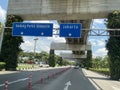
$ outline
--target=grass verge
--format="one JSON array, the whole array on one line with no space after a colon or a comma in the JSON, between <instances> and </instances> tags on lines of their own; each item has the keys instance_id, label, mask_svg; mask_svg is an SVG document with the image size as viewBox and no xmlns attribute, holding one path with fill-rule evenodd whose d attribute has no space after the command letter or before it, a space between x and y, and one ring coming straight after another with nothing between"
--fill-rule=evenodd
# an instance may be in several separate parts
<instances>
[{"instance_id":1,"label":"grass verge","mask_svg":"<svg viewBox=\"0 0 120 90\"><path fill-rule=\"evenodd\" d=\"M109 68L90 68L91 71L93 71L107 75L111 75L110 74Z\"/></svg>"}]
</instances>

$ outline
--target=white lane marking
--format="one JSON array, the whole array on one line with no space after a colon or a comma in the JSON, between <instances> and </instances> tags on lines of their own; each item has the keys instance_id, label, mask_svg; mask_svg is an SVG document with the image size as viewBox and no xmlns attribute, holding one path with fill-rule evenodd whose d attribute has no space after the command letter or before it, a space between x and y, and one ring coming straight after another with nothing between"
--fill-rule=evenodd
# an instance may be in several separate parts
<instances>
[{"instance_id":1,"label":"white lane marking","mask_svg":"<svg viewBox=\"0 0 120 90\"><path fill-rule=\"evenodd\" d=\"M7 83L9 84L18 83L16 82L24 81L30 78L22 78L24 79L19 79L15 81L9 82ZM4 86L6 84L0 84L0 87Z\"/></svg>"},{"instance_id":2,"label":"white lane marking","mask_svg":"<svg viewBox=\"0 0 120 90\"><path fill-rule=\"evenodd\" d=\"M65 86L64 90L68 90L68 88L71 84L71 81L67 81L69 82L65 83Z\"/></svg>"},{"instance_id":3,"label":"white lane marking","mask_svg":"<svg viewBox=\"0 0 120 90\"><path fill-rule=\"evenodd\" d=\"M114 86L111 87L115 90L120 90L120 89Z\"/></svg>"},{"instance_id":4,"label":"white lane marking","mask_svg":"<svg viewBox=\"0 0 120 90\"><path fill-rule=\"evenodd\" d=\"M91 83L95 86L96 90L101 90L92 80L88 78Z\"/></svg>"},{"instance_id":5,"label":"white lane marking","mask_svg":"<svg viewBox=\"0 0 120 90\"><path fill-rule=\"evenodd\" d=\"M1 84L0 87L4 86L4 84Z\"/></svg>"}]
</instances>

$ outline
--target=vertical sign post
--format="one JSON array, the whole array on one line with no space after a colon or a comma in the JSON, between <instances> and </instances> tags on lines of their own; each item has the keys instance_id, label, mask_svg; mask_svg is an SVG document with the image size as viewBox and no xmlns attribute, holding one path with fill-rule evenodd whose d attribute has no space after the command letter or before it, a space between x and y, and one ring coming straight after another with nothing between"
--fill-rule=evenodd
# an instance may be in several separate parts
<instances>
[{"instance_id":1,"label":"vertical sign post","mask_svg":"<svg viewBox=\"0 0 120 90\"><path fill-rule=\"evenodd\" d=\"M1 24L0 29L0 54L1 52L2 44L4 33L4 26L5 25Z\"/></svg>"}]
</instances>

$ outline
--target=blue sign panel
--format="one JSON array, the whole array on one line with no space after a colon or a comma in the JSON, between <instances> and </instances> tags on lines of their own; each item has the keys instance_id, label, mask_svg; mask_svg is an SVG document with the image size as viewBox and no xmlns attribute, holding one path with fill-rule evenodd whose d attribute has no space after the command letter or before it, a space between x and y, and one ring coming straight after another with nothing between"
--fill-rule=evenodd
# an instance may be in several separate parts
<instances>
[{"instance_id":1,"label":"blue sign panel","mask_svg":"<svg viewBox=\"0 0 120 90\"><path fill-rule=\"evenodd\" d=\"M79 23L74 24L76 23L69 23L63 24L65 23L61 24L60 25L60 37L67 37L76 38L80 38L81 37L81 33L82 25Z\"/></svg>"},{"instance_id":2,"label":"blue sign panel","mask_svg":"<svg viewBox=\"0 0 120 90\"><path fill-rule=\"evenodd\" d=\"M50 36L52 36L53 31L52 33L53 29L53 24L51 23L29 23L15 22L13 25L12 35L15 36L47 36L45 37Z\"/></svg>"}]
</instances>

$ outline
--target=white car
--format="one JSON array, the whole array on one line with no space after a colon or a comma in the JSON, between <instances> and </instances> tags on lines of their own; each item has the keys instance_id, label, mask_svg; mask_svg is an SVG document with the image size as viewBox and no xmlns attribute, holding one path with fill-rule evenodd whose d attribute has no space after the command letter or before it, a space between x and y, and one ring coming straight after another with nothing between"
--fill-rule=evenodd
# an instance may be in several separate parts
<instances>
[{"instance_id":1,"label":"white car","mask_svg":"<svg viewBox=\"0 0 120 90\"><path fill-rule=\"evenodd\" d=\"M79 66L75 66L74 69L79 69Z\"/></svg>"}]
</instances>

